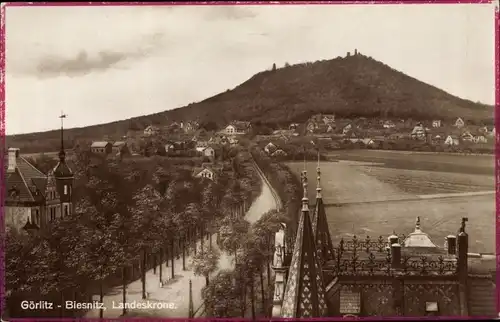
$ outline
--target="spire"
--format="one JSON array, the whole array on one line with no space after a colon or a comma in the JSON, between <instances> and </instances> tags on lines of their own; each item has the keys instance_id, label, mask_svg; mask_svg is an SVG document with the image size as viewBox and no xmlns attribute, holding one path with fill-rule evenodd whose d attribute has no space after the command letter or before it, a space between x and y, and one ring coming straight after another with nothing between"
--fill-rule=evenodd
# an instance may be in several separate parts
<instances>
[{"instance_id":1,"label":"spire","mask_svg":"<svg viewBox=\"0 0 500 322\"><path fill-rule=\"evenodd\" d=\"M321 193L322 189L321 188L321 178L320 161L320 154L318 149L317 156L318 154L317 169L317 186L316 190L317 192L316 197L317 199L321 199L322 198Z\"/></svg>"},{"instance_id":2,"label":"spire","mask_svg":"<svg viewBox=\"0 0 500 322\"><path fill-rule=\"evenodd\" d=\"M60 134L61 146L59 154L59 159L62 164L65 160L65 156L66 156L64 148L64 126L63 128L64 119L66 118L66 114L64 114L61 110L61 114L59 117L61 120L61 132Z\"/></svg>"},{"instance_id":3,"label":"spire","mask_svg":"<svg viewBox=\"0 0 500 322\"><path fill-rule=\"evenodd\" d=\"M329 229L328 223L326 217L326 213L323 202L321 193L320 178L321 173L319 163L320 160L319 155L319 149L318 151L317 181L316 196L316 203L314 212L311 218L311 222L317 248L318 257L321 265L325 264L326 262L334 259L334 249Z\"/></svg>"},{"instance_id":4,"label":"spire","mask_svg":"<svg viewBox=\"0 0 500 322\"><path fill-rule=\"evenodd\" d=\"M415 230L416 232L421 230L420 225L420 218L419 215L416 219Z\"/></svg>"},{"instance_id":5,"label":"spire","mask_svg":"<svg viewBox=\"0 0 500 322\"><path fill-rule=\"evenodd\" d=\"M290 318L300 318L323 317L327 316L328 312L325 297L325 291L321 267L319 262L309 214L307 191L307 185L306 170L302 174L304 192L304 196L302 200L302 209L296 236L294 249L283 299L283 304L281 313L281 317Z\"/></svg>"},{"instance_id":6,"label":"spire","mask_svg":"<svg viewBox=\"0 0 500 322\"><path fill-rule=\"evenodd\" d=\"M60 150L58 155L59 157L59 161L55 168L53 170L54 175L58 178L69 178L73 176L71 169L70 169L65 161L66 155L64 147L64 123L63 125L64 119L68 116L62 112L61 111L61 115L59 117L61 120L61 128L60 137L61 143Z\"/></svg>"}]
</instances>

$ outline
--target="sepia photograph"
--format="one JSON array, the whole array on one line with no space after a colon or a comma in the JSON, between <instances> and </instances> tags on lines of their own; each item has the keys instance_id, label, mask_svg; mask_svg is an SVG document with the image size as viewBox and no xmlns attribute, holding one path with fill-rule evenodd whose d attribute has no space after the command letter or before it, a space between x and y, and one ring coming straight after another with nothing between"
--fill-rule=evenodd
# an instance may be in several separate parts
<instances>
[{"instance_id":1,"label":"sepia photograph","mask_svg":"<svg viewBox=\"0 0 500 322\"><path fill-rule=\"evenodd\" d=\"M496 281L496 144L495 111L498 71L499 2L437 3L246 2L234 3L221 1L209 3L1 3L2 88L0 115L2 134L2 255L1 320L20 319L217 318L258 320L327 317L333 320L370 317L497 318L500 312Z\"/></svg>"}]
</instances>

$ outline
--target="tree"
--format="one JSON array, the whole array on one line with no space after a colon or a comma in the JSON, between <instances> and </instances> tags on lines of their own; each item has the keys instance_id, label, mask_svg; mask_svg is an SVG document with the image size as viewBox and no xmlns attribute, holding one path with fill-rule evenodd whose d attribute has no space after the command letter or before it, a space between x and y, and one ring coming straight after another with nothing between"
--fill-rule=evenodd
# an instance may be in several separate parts
<instances>
[{"instance_id":1,"label":"tree","mask_svg":"<svg viewBox=\"0 0 500 322\"><path fill-rule=\"evenodd\" d=\"M205 309L206 315L217 318L232 317L236 317L240 316L241 304L240 300L239 300L241 292L241 286L237 282L234 271L220 271L214 278L211 283L204 287L202 291L202 297L205 304Z\"/></svg>"},{"instance_id":2,"label":"tree","mask_svg":"<svg viewBox=\"0 0 500 322\"><path fill-rule=\"evenodd\" d=\"M209 279L210 275L216 271L218 267L218 263L220 258L220 253L217 249L209 247L205 247L205 249L200 249L197 254L192 257L192 265L194 274L200 276L204 276L206 280L206 285L209 286Z\"/></svg>"},{"instance_id":3,"label":"tree","mask_svg":"<svg viewBox=\"0 0 500 322\"><path fill-rule=\"evenodd\" d=\"M32 158L28 160L31 163L38 169L44 173L46 173L46 174L53 169L54 169L58 162L58 160L43 153L40 153L36 158Z\"/></svg>"},{"instance_id":4,"label":"tree","mask_svg":"<svg viewBox=\"0 0 500 322\"><path fill-rule=\"evenodd\" d=\"M272 71L276 71L276 64L274 63L273 62Z\"/></svg>"}]
</instances>

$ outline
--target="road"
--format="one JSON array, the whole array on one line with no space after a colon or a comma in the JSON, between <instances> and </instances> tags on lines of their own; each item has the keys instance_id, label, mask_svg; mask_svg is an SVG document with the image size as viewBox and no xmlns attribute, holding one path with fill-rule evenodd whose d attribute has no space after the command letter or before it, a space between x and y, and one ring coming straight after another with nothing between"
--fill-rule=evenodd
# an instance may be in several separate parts
<instances>
[{"instance_id":1,"label":"road","mask_svg":"<svg viewBox=\"0 0 500 322\"><path fill-rule=\"evenodd\" d=\"M188 318L189 316L189 280L192 280L193 300L195 310L202 304L201 291L205 285L205 277L195 276L190 266L191 258L189 255L186 259L186 270L182 271L182 259L174 260L175 268L175 278L171 278L171 267L166 267L163 263L164 280L170 279L163 287L160 287L159 278L151 270L146 273L146 288L148 295L148 299L144 300L141 297L142 285L140 279L131 283L127 287L127 303L137 303L143 305L150 305L150 307L143 309L128 310L130 315L136 317ZM255 223L265 213L279 207L280 202L277 198L275 192L259 168L255 165L260 177L262 181L262 185L261 193L253 203L245 215L245 219L251 223ZM122 301L122 287L117 287L104 297L104 305L106 308L103 318L116 318L122 315L122 309L118 306ZM220 270L233 269L234 267L233 257L232 257L222 251L218 271L213 274L215 276ZM99 310L92 310L86 314L86 318L95 318L99 317ZM213 246L217 247L215 241L217 236L213 234ZM166 307L151 307L151 306L161 304L168 306ZM97 294L93 299L98 300Z\"/></svg>"}]
</instances>

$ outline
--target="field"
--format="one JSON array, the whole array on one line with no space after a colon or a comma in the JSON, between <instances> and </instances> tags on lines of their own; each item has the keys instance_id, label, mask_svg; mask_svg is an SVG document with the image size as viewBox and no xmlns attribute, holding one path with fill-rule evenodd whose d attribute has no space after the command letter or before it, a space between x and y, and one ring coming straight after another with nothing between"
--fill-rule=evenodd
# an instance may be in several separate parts
<instances>
[{"instance_id":1,"label":"field","mask_svg":"<svg viewBox=\"0 0 500 322\"><path fill-rule=\"evenodd\" d=\"M457 233L462 217L468 217L467 230L470 236L470 252L495 252L495 210L493 156L478 156L423 154L398 153L394 151L344 151L335 154L339 162L321 162L322 174L321 178L323 195L330 229L334 243L338 243L341 237L370 235L373 239L380 235L387 236L394 231L399 234L407 234L413 231L416 217L420 215L422 228L438 246L442 246L446 235ZM316 163L307 163L306 167L308 174L310 203L314 204L316 183ZM302 162L292 162L287 164L297 174L305 168Z\"/></svg>"}]
</instances>

